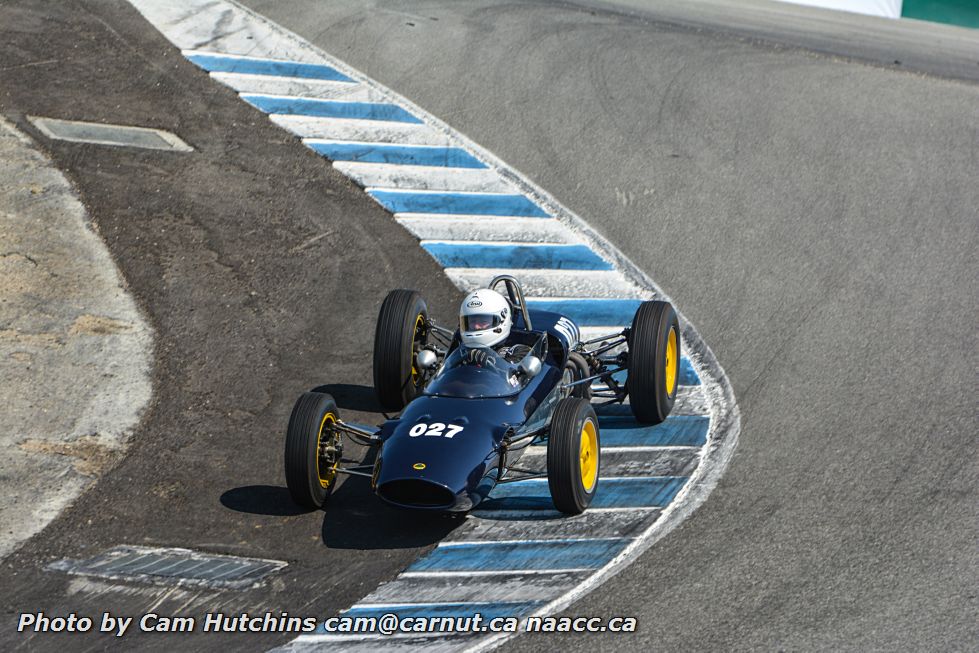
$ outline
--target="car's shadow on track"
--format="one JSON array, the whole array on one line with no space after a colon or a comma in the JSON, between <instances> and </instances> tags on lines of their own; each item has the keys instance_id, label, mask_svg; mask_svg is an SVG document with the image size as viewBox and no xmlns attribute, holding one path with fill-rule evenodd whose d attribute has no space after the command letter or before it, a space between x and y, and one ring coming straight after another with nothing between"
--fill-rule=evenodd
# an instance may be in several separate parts
<instances>
[{"instance_id":1,"label":"car's shadow on track","mask_svg":"<svg viewBox=\"0 0 979 653\"><path fill-rule=\"evenodd\" d=\"M308 510L295 504L291 498L288 490L285 486L252 485L234 488L223 493L220 498L221 504L227 508L239 512L252 514L278 516L292 516L306 513Z\"/></svg>"},{"instance_id":2,"label":"car's shadow on track","mask_svg":"<svg viewBox=\"0 0 979 653\"><path fill-rule=\"evenodd\" d=\"M367 477L349 476L343 479L323 507L322 541L330 549L397 549L422 547L436 543L464 522L463 518L448 514L397 509L386 504L372 493ZM304 514L310 511L294 504L285 486L253 485L227 490L220 498L222 505L237 512L284 517ZM382 422L386 418L372 387L352 384L329 384L316 387L312 391L332 394L340 411L350 411L370 415L372 424ZM343 465L373 465L375 452L347 441Z\"/></svg>"},{"instance_id":3,"label":"car's shadow on track","mask_svg":"<svg viewBox=\"0 0 979 653\"><path fill-rule=\"evenodd\" d=\"M389 549L416 548L436 543L465 521L461 517L445 514L403 510L386 505L371 492L367 478L350 477L345 480L327 501L323 509L324 515L321 532L323 542L328 548L345 549ZM304 514L311 511L294 504L285 486L253 485L234 488L221 495L220 501L226 508L243 513L286 517Z\"/></svg>"},{"instance_id":4,"label":"car's shadow on track","mask_svg":"<svg viewBox=\"0 0 979 653\"><path fill-rule=\"evenodd\" d=\"M371 491L368 479L360 477L349 477L337 488L324 507L325 513L322 528L322 540L327 547L341 549L393 549L421 547L436 543L463 523L464 519L450 514L400 509L387 505ZM369 465L373 463L374 451L370 450L360 464Z\"/></svg>"}]
</instances>

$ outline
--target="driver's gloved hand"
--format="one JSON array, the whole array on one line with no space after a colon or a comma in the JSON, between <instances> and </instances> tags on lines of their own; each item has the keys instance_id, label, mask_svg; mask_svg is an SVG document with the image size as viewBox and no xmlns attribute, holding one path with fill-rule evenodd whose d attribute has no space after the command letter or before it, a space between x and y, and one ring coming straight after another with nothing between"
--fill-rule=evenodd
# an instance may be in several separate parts
<instances>
[{"instance_id":1,"label":"driver's gloved hand","mask_svg":"<svg viewBox=\"0 0 979 653\"><path fill-rule=\"evenodd\" d=\"M470 349L467 353L467 361L469 364L482 366L486 364L488 353L482 349Z\"/></svg>"}]
</instances>

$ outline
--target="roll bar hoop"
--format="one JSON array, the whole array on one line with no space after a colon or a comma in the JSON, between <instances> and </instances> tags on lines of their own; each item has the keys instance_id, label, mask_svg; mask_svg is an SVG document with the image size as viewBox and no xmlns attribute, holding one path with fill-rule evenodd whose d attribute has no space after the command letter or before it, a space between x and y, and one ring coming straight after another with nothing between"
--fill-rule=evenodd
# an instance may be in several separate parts
<instances>
[{"instance_id":1,"label":"roll bar hoop","mask_svg":"<svg viewBox=\"0 0 979 653\"><path fill-rule=\"evenodd\" d=\"M520 284L515 277L508 275L497 275L490 281L489 288L495 291L498 284L503 283L506 289L506 293L514 311L519 311L523 319L524 323L525 329L529 331L533 329Z\"/></svg>"}]
</instances>

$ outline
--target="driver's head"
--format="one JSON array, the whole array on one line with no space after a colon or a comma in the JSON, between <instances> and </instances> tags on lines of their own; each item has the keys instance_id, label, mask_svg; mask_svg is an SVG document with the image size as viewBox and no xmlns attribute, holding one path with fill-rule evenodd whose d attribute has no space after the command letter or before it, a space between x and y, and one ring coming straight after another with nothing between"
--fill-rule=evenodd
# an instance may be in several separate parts
<instances>
[{"instance_id":1,"label":"driver's head","mask_svg":"<svg viewBox=\"0 0 979 653\"><path fill-rule=\"evenodd\" d=\"M494 324L494 317L490 315L484 315L480 314L468 317L467 329L471 331L476 331L490 329Z\"/></svg>"},{"instance_id":2,"label":"driver's head","mask_svg":"<svg viewBox=\"0 0 979 653\"><path fill-rule=\"evenodd\" d=\"M501 343L509 336L512 323L512 317L509 304L503 296L493 290L479 289L466 296L462 302L460 309L460 333L463 344L469 347L483 346L488 347Z\"/></svg>"}]
</instances>

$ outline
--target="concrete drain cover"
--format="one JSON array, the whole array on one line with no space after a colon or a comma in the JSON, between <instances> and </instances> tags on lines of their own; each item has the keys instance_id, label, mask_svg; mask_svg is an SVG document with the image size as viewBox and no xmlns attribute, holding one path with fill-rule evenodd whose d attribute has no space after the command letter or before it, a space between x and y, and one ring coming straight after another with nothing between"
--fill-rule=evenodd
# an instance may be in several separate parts
<instances>
[{"instance_id":1,"label":"concrete drain cover","mask_svg":"<svg viewBox=\"0 0 979 653\"><path fill-rule=\"evenodd\" d=\"M202 553L180 548L160 548L120 545L91 558L79 560L64 559L51 563L47 569L77 575L112 580L125 580L149 582L157 584L202 586L220 589L244 589L258 585L266 576L285 567L287 562Z\"/></svg>"},{"instance_id":2,"label":"concrete drain cover","mask_svg":"<svg viewBox=\"0 0 979 653\"><path fill-rule=\"evenodd\" d=\"M129 126L62 120L44 117L28 116L28 120L49 139L107 145L187 152L194 150L174 134L163 130Z\"/></svg>"}]
</instances>

